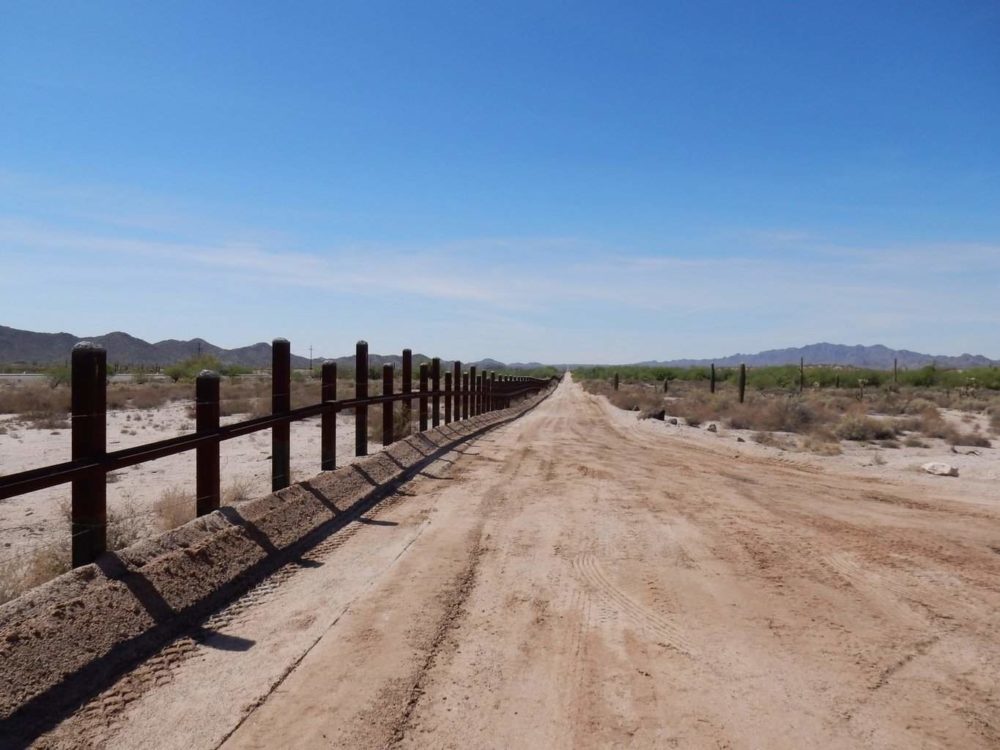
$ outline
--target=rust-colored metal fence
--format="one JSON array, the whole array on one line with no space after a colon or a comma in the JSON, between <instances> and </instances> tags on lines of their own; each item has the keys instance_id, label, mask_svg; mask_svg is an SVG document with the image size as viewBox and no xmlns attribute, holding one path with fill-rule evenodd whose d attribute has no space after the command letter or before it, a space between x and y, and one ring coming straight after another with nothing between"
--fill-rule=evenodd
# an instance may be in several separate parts
<instances>
[{"instance_id":1,"label":"rust-colored metal fence","mask_svg":"<svg viewBox=\"0 0 1000 750\"><path fill-rule=\"evenodd\" d=\"M220 508L220 442L267 429L272 430L272 492L290 485L290 423L317 416L321 416L320 470L336 469L336 414L349 408L355 411L355 455L368 455L368 407L382 406L382 444L394 443L394 408L398 402L409 416L414 398L419 401L419 430L426 431L430 420L435 428L442 422L441 403L444 399L444 424L467 419L510 406L512 400L539 393L554 380L480 372L473 366L466 372L457 361L441 386L441 360L436 358L419 366L419 391L412 391L412 352L408 348L401 353L402 390L394 394L394 366L383 365L383 394L375 397L368 394L369 372L368 343L358 341L355 359L355 398L336 400L337 365L331 361L321 366L321 402L292 410L290 343L284 339L275 339L272 348L272 414L220 427L220 376L204 370L194 382L196 432L113 452L106 451L106 351L86 341L76 345L71 354L71 461L0 477L0 500L71 482L71 504L72 566L77 567L91 562L106 550L107 522L106 484L108 472L192 450L196 451L196 511L199 517Z\"/></svg>"}]
</instances>

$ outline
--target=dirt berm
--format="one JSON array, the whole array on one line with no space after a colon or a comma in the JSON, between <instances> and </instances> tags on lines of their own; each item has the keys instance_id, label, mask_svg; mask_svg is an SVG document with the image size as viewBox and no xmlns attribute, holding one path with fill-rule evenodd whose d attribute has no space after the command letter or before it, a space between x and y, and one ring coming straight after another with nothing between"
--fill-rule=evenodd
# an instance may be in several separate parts
<instances>
[{"instance_id":1,"label":"dirt berm","mask_svg":"<svg viewBox=\"0 0 1000 750\"><path fill-rule=\"evenodd\" d=\"M379 453L236 508L225 508L160 536L103 556L94 564L78 568L6 604L0 610L0 745L19 746L51 728L59 719L179 633L198 625L207 615L369 509L378 500L458 444L518 417L549 395L548 390L513 407L410 436Z\"/></svg>"}]
</instances>

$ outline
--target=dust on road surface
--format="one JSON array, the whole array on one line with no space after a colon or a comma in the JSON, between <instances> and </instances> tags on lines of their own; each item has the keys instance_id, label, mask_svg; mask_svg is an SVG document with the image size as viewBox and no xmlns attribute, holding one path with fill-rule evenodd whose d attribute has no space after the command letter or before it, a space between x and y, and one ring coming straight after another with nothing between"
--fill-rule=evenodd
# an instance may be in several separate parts
<instances>
[{"instance_id":1,"label":"dust on road surface","mask_svg":"<svg viewBox=\"0 0 1000 750\"><path fill-rule=\"evenodd\" d=\"M689 444L613 408L566 379L549 399L520 419L465 445L412 481L367 517L331 538L208 622L202 632L179 640L69 718L40 744L196 748L445 747L596 748L609 746L707 748L994 748L1000 746L1000 511L914 486L736 453L732 447Z\"/></svg>"}]
</instances>

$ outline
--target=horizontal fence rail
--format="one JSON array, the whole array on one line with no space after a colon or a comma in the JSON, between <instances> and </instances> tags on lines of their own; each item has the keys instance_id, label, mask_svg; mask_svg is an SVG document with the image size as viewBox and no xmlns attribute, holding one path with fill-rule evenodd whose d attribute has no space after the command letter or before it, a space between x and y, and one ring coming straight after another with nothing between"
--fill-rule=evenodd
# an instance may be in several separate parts
<instances>
[{"instance_id":1,"label":"horizontal fence rail","mask_svg":"<svg viewBox=\"0 0 1000 750\"><path fill-rule=\"evenodd\" d=\"M319 468L324 471L336 469L336 414L353 408L355 415L355 456L368 454L368 407L382 406L382 442L385 447L394 442L395 406L398 402L406 424L412 420L413 400L419 401L419 431L441 424L444 399L444 424L466 420L484 413L509 407L514 400L539 393L556 379L479 373L474 365L465 372L456 360L441 386L442 364L438 357L419 366L419 390L413 391L412 350L402 351L402 392L394 393L395 367L386 363L382 370L383 394L369 397L368 343L358 341L355 359L355 398L336 399L337 365L333 361L321 365L320 403L291 409L291 344L285 339L272 341L272 414L220 426L220 376L213 371L201 371L194 386L196 432L112 452L106 450L107 375L106 352L102 347L83 341L74 347L71 360L71 460L0 477L0 500L72 482L71 497L72 565L76 567L92 562L106 550L107 519L106 474L120 469L192 450L196 451L196 515L203 516L221 507L219 443L270 428L272 435L272 492L290 486L291 422L321 416L321 446Z\"/></svg>"}]
</instances>

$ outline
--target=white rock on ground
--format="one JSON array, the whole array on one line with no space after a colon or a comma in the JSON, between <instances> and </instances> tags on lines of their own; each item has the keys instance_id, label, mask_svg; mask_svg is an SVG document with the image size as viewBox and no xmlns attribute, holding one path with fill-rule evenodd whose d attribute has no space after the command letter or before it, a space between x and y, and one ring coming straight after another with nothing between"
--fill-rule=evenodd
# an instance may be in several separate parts
<instances>
[{"instance_id":1,"label":"white rock on ground","mask_svg":"<svg viewBox=\"0 0 1000 750\"><path fill-rule=\"evenodd\" d=\"M959 474L958 468L942 462L930 462L922 465L924 471L930 474L941 476L950 476L957 477Z\"/></svg>"}]
</instances>

